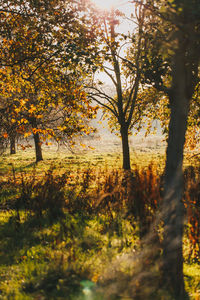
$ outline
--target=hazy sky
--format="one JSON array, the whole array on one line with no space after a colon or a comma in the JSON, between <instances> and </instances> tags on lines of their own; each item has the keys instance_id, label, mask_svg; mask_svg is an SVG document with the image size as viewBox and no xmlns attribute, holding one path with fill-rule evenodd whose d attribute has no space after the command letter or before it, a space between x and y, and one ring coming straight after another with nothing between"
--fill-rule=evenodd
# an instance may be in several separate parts
<instances>
[{"instance_id":1,"label":"hazy sky","mask_svg":"<svg viewBox=\"0 0 200 300\"><path fill-rule=\"evenodd\" d=\"M130 1L118 0L119 1L113 0L93 0L101 9L106 7L106 9L111 9L113 3L114 1L114 8L119 10L125 14L128 18L130 18L132 13L134 16L134 5L130 3L128 2ZM127 33L133 31L134 27L134 22L124 18L122 20L121 18L121 23L115 28L116 32L123 33ZM99 73L97 78L103 82L104 82L109 85L113 85L113 84L111 80L105 73L101 72L102 73ZM126 49L127 45L121 49L121 51L120 55L123 56L123 54Z\"/></svg>"}]
</instances>

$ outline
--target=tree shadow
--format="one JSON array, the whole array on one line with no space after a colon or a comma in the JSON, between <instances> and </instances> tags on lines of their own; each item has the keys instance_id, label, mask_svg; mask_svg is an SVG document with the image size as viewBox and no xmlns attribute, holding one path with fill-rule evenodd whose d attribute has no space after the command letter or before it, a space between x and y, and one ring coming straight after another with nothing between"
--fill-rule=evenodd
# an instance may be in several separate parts
<instances>
[{"instance_id":1,"label":"tree shadow","mask_svg":"<svg viewBox=\"0 0 200 300\"><path fill-rule=\"evenodd\" d=\"M23 222L18 220L16 213L13 214L6 223L0 225L0 237L1 241L0 246L0 264L8 266L18 263L20 260L23 252L27 252L31 247L36 246L44 242L41 237L38 236L38 230L42 228L47 228L53 223L50 223L47 217L39 220L35 217L29 217Z\"/></svg>"}]
</instances>

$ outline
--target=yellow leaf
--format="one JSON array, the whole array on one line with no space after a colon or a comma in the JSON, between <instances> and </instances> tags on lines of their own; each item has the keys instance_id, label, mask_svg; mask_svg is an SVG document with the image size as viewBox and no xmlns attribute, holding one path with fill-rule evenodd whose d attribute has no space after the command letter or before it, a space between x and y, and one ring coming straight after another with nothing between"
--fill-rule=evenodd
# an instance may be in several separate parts
<instances>
[{"instance_id":1,"label":"yellow leaf","mask_svg":"<svg viewBox=\"0 0 200 300\"><path fill-rule=\"evenodd\" d=\"M81 143L79 144L84 148L86 148L86 145Z\"/></svg>"},{"instance_id":2,"label":"yellow leaf","mask_svg":"<svg viewBox=\"0 0 200 300\"><path fill-rule=\"evenodd\" d=\"M30 136L32 133L33 132L26 132L24 135L25 138Z\"/></svg>"}]
</instances>

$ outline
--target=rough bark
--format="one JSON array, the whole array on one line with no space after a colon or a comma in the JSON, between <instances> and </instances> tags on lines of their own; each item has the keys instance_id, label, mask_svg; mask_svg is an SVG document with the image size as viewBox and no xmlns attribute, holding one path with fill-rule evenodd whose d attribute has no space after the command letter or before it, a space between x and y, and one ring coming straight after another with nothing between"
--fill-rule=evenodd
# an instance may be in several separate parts
<instances>
[{"instance_id":1,"label":"rough bark","mask_svg":"<svg viewBox=\"0 0 200 300\"><path fill-rule=\"evenodd\" d=\"M35 150L36 158L36 162L42 161L43 160L42 151L40 137L38 132L37 131L34 135Z\"/></svg>"},{"instance_id":2,"label":"rough bark","mask_svg":"<svg viewBox=\"0 0 200 300\"><path fill-rule=\"evenodd\" d=\"M184 61L184 53L177 51L177 52L174 58L173 73L173 80L170 98L171 118L170 116L169 132L166 161L165 173L164 196L163 206L164 222L163 249L163 271L164 283L167 289L172 291L171 292L176 299L185 299L186 295L184 286L183 269L183 260L182 245L183 233L184 209L182 201L183 185L183 173L182 169L183 163L183 154L185 139L185 135L187 127L187 121L189 109L189 99L186 92L187 74L183 61Z\"/></svg>"},{"instance_id":3,"label":"rough bark","mask_svg":"<svg viewBox=\"0 0 200 300\"><path fill-rule=\"evenodd\" d=\"M124 126L124 128L122 125L121 130L122 146L123 163L123 169L125 170L129 170L131 169L130 162L130 153L129 148L128 131L128 127Z\"/></svg>"},{"instance_id":4,"label":"rough bark","mask_svg":"<svg viewBox=\"0 0 200 300\"><path fill-rule=\"evenodd\" d=\"M15 136L11 135L10 138L10 153L11 155L16 154L16 149L15 140Z\"/></svg>"}]
</instances>

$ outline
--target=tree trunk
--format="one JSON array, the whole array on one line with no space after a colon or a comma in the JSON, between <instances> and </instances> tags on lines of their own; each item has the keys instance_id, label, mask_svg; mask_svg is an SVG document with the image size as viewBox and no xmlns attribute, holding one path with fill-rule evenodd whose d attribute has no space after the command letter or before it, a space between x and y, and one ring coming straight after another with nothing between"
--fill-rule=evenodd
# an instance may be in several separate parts
<instances>
[{"instance_id":1,"label":"tree trunk","mask_svg":"<svg viewBox=\"0 0 200 300\"><path fill-rule=\"evenodd\" d=\"M35 150L36 158L36 162L42 161L43 160L42 153L40 138L39 133L37 132L32 136L34 136Z\"/></svg>"},{"instance_id":2,"label":"tree trunk","mask_svg":"<svg viewBox=\"0 0 200 300\"><path fill-rule=\"evenodd\" d=\"M10 155L16 154L16 148L15 141L15 137L16 136L12 135L10 137Z\"/></svg>"},{"instance_id":3,"label":"tree trunk","mask_svg":"<svg viewBox=\"0 0 200 300\"><path fill-rule=\"evenodd\" d=\"M163 239L163 256L162 263L164 283L166 288L172 293L175 299L186 299L186 294L184 286L183 269L183 261L182 244L183 234L184 212L184 207L182 202L183 184L183 173L182 169L183 163L183 154L185 139L185 135L187 127L187 121L189 109L189 101L186 90L187 76L182 53L177 53L174 60L173 73L173 80L170 98L171 118L170 117L169 132L165 172L164 194L163 207L164 230Z\"/></svg>"},{"instance_id":4,"label":"tree trunk","mask_svg":"<svg viewBox=\"0 0 200 300\"><path fill-rule=\"evenodd\" d=\"M131 169L130 164L130 155L129 148L128 131L128 127L126 126L121 126L121 130L122 146L123 162L123 169L128 170L130 170Z\"/></svg>"}]
</instances>

